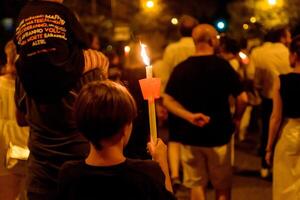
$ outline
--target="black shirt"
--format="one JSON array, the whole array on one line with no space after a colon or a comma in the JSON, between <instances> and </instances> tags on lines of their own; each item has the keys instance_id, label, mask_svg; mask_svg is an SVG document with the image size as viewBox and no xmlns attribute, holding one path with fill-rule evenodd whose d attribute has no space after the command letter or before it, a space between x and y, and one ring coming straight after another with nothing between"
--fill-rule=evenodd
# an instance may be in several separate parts
<instances>
[{"instance_id":1,"label":"black shirt","mask_svg":"<svg viewBox=\"0 0 300 200\"><path fill-rule=\"evenodd\" d=\"M223 59L213 55L211 56L199 56L191 57L176 66L171 75L166 87L166 93L174 98L188 110L194 113L200 112L210 117L210 123L204 127L200 128L180 118L171 115L170 123L171 131L174 131L181 135L181 142L185 144L200 146L219 146L228 143L234 130L229 107L228 98L231 95L238 96L242 91L242 85L237 74L232 68L228 62Z\"/></svg>"},{"instance_id":2,"label":"black shirt","mask_svg":"<svg viewBox=\"0 0 300 200\"><path fill-rule=\"evenodd\" d=\"M131 136L127 146L124 151L125 156L129 158L142 159L149 159L150 155L146 152L147 143L149 140L149 127L148 106L147 101L144 100L143 97L139 82L140 79L146 78L146 72L145 67L138 67L140 68L129 69L125 69L122 74L122 81L134 98L136 103L137 107L138 114L133 123L133 128Z\"/></svg>"},{"instance_id":3,"label":"black shirt","mask_svg":"<svg viewBox=\"0 0 300 200\"><path fill-rule=\"evenodd\" d=\"M58 178L58 170L65 161L74 160L79 160L84 158L88 155L89 149L89 142L77 131L73 117L73 105L75 98L81 87L89 82L97 80L102 80L103 78L99 69L94 69L84 74L78 82L77 86L60 100L49 104L42 104L27 96L22 89L22 85L18 79L16 81L16 86L15 99L19 110L26 114L27 121L30 127L30 135L28 143L30 151L28 171L28 182L27 191L29 192L46 193L52 193L56 191Z\"/></svg>"},{"instance_id":4,"label":"black shirt","mask_svg":"<svg viewBox=\"0 0 300 200\"><path fill-rule=\"evenodd\" d=\"M285 75L280 75L280 85L281 83L280 89L280 93L282 98L283 108L283 116L289 118L300 118L300 108L299 104L300 100L300 74L294 73L290 73Z\"/></svg>"},{"instance_id":5,"label":"black shirt","mask_svg":"<svg viewBox=\"0 0 300 200\"><path fill-rule=\"evenodd\" d=\"M71 88L72 88L80 77L83 71L84 63L83 49L90 47L90 40L87 34L77 20L74 14L62 4L48 1L33 1L28 3L22 8L17 22L15 36L15 42L20 56L17 63L17 71L27 93L36 99L46 101L62 96Z\"/></svg>"},{"instance_id":6,"label":"black shirt","mask_svg":"<svg viewBox=\"0 0 300 200\"><path fill-rule=\"evenodd\" d=\"M64 164L60 172L59 187L59 199L66 200L100 199L115 200L123 199L138 200L162 200L175 199L172 194L165 189L164 176L159 166L156 162L150 160L146 161L128 159L124 162L114 166L103 167L86 165L84 160L80 161L68 162Z\"/></svg>"}]
</instances>

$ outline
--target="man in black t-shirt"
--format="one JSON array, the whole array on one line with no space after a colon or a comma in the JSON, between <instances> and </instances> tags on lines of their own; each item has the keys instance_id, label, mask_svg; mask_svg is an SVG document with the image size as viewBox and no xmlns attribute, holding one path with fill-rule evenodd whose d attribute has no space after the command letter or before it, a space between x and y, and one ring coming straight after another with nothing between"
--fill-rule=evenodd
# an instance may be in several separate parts
<instances>
[{"instance_id":1,"label":"man in black t-shirt","mask_svg":"<svg viewBox=\"0 0 300 200\"><path fill-rule=\"evenodd\" d=\"M208 181L208 176L216 191L216 195L217 199L230 199L231 183L231 178L232 174L231 169L230 147L229 142L236 125L238 125L245 107L247 96L243 89L237 74L232 68L228 62L214 55L214 49L218 45L217 32L212 26L205 24L197 26L193 31L192 35L196 46L196 55L189 58L176 66L167 84L164 97L164 104L170 112L174 114L170 120L170 128L176 131L180 136L183 145L182 150L182 156L184 176L184 185L191 189L191 199L205 199L205 187ZM236 112L232 121L229 107L228 98L231 94L236 97Z\"/></svg>"},{"instance_id":2,"label":"man in black t-shirt","mask_svg":"<svg viewBox=\"0 0 300 200\"><path fill-rule=\"evenodd\" d=\"M120 199L141 200L145 199L150 200L164 200L175 199L172 193L172 188L168 169L166 145L159 138L157 144L148 143L148 148L153 160L145 160L129 159L125 157L123 151L129 140L131 133L133 120L137 113L135 101L126 88L112 81L104 81L90 83L82 89L77 98L74 107L76 124L81 133L88 139L91 147L90 152L86 159L79 161L70 161L65 163L61 169L58 190L59 195L58 199L64 200L99 199L116 200Z\"/></svg>"}]
</instances>

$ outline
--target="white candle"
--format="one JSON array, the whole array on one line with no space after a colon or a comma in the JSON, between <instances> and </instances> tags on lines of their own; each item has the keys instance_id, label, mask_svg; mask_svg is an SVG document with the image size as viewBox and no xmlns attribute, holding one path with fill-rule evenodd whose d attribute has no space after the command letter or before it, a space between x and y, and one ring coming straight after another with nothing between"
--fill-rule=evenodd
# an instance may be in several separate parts
<instances>
[{"instance_id":1,"label":"white candle","mask_svg":"<svg viewBox=\"0 0 300 200\"><path fill-rule=\"evenodd\" d=\"M148 110L149 118L150 132L151 142L156 143L157 141L157 133L156 116L155 105L155 101L154 97L150 97L148 100ZM152 66L150 65L150 61L149 57L148 57L145 49L145 45L141 44L141 55L145 64L146 64L146 78L149 79L153 77Z\"/></svg>"}]
</instances>

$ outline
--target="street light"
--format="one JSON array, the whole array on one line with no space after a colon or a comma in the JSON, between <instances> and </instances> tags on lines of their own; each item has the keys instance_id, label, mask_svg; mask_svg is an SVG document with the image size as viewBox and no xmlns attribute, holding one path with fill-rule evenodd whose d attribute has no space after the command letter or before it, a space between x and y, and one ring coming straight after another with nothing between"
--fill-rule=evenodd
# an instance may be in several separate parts
<instances>
[{"instance_id":1,"label":"street light","mask_svg":"<svg viewBox=\"0 0 300 200\"><path fill-rule=\"evenodd\" d=\"M252 23L256 23L257 20L254 16L250 18L250 22Z\"/></svg>"},{"instance_id":2,"label":"street light","mask_svg":"<svg viewBox=\"0 0 300 200\"><path fill-rule=\"evenodd\" d=\"M150 9L154 7L154 4L153 0L148 0L146 3L146 7Z\"/></svg>"},{"instance_id":3,"label":"street light","mask_svg":"<svg viewBox=\"0 0 300 200\"><path fill-rule=\"evenodd\" d=\"M217 30L222 32L226 30L227 28L227 21L223 19L220 19L215 22L215 27L216 25Z\"/></svg>"},{"instance_id":4,"label":"street light","mask_svg":"<svg viewBox=\"0 0 300 200\"><path fill-rule=\"evenodd\" d=\"M277 4L277 0L268 0L269 5L274 6Z\"/></svg>"},{"instance_id":5,"label":"street light","mask_svg":"<svg viewBox=\"0 0 300 200\"><path fill-rule=\"evenodd\" d=\"M243 24L243 28L244 30L248 30L249 29L249 25L247 24Z\"/></svg>"},{"instance_id":6,"label":"street light","mask_svg":"<svg viewBox=\"0 0 300 200\"><path fill-rule=\"evenodd\" d=\"M171 19L171 23L174 25L177 25L178 23L178 19L174 17L174 18Z\"/></svg>"}]
</instances>

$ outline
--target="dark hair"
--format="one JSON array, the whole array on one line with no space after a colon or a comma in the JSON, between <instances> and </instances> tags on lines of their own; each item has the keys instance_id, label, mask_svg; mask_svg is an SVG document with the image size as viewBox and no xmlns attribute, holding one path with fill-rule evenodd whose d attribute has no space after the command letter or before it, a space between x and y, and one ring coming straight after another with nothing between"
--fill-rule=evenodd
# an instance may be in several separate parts
<instances>
[{"instance_id":1,"label":"dark hair","mask_svg":"<svg viewBox=\"0 0 300 200\"><path fill-rule=\"evenodd\" d=\"M298 36L294 37L290 45L290 52L292 53L296 53L299 58L300 58L300 35L296 35Z\"/></svg>"},{"instance_id":2,"label":"dark hair","mask_svg":"<svg viewBox=\"0 0 300 200\"><path fill-rule=\"evenodd\" d=\"M193 28L197 26L198 24L198 20L188 15L183 15L180 19L180 24L179 28L180 34L184 37L190 37L192 34Z\"/></svg>"},{"instance_id":3,"label":"dark hair","mask_svg":"<svg viewBox=\"0 0 300 200\"><path fill-rule=\"evenodd\" d=\"M231 38L227 36L223 36L225 37L221 37L220 41L221 45L225 51L233 54L238 54L240 50L241 49L239 44L236 40Z\"/></svg>"},{"instance_id":4,"label":"dark hair","mask_svg":"<svg viewBox=\"0 0 300 200\"><path fill-rule=\"evenodd\" d=\"M265 36L265 41L269 42L273 42L273 43L277 42L281 42L280 41L281 38L286 36L288 31L289 31L289 28L284 26L285 27L277 27L270 30L269 30Z\"/></svg>"},{"instance_id":5,"label":"dark hair","mask_svg":"<svg viewBox=\"0 0 300 200\"><path fill-rule=\"evenodd\" d=\"M75 119L78 130L98 149L101 149L100 141L103 139L108 139L118 134L121 129L127 124L131 123L134 119L136 117L137 111L135 102L133 98L125 87L117 83L110 81L97 81L89 84L82 88L75 102L74 108Z\"/></svg>"}]
</instances>

